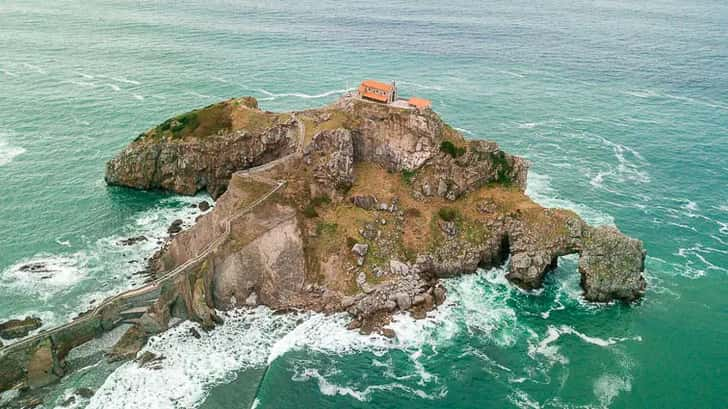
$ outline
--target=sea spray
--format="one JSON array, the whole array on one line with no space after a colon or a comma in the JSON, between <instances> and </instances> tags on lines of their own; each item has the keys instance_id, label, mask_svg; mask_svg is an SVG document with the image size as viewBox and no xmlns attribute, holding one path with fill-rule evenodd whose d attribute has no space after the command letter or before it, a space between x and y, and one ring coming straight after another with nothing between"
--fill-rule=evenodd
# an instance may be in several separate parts
<instances>
[{"instance_id":1,"label":"sea spray","mask_svg":"<svg viewBox=\"0 0 728 409\"><path fill-rule=\"evenodd\" d=\"M210 200L207 195L192 197L175 196L163 199L155 207L135 215L118 233L86 243L75 237L65 237L58 246L63 250L71 250L66 253L40 253L12 264L0 272L0 294L14 294L16 302L3 312L5 317L40 315L46 328L53 325L59 325L73 318L79 313L99 303L105 298L124 290L142 285L147 276L138 273L144 269L148 258L160 247L160 243L168 236L167 228L174 219L181 219L185 228L190 227L201 211L190 206L202 200ZM122 240L134 237L144 238L129 244L123 244ZM43 300L42 308L38 304L35 300Z\"/></svg>"}]
</instances>

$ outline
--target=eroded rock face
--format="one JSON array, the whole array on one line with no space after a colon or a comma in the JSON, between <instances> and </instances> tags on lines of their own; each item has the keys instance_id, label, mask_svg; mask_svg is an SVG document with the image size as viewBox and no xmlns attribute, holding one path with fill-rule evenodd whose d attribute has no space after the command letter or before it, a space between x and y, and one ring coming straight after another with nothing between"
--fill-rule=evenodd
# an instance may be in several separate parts
<instances>
[{"instance_id":1,"label":"eroded rock face","mask_svg":"<svg viewBox=\"0 0 728 409\"><path fill-rule=\"evenodd\" d=\"M337 195L335 191L344 191L351 187L354 181L353 169L354 161L354 146L351 132L346 129L339 128L334 130L328 130L317 133L310 144L304 150L304 163L313 167L312 176L316 184L314 196L325 194L329 196Z\"/></svg>"},{"instance_id":2,"label":"eroded rock face","mask_svg":"<svg viewBox=\"0 0 728 409\"><path fill-rule=\"evenodd\" d=\"M216 264L212 282L214 304L219 308L226 309L260 303L276 308L287 306L292 296L299 293L303 289L305 265L302 236L295 217L295 211L291 208L276 208L277 215L261 222L274 225L239 249L221 256L221 261ZM246 219L245 223L256 223L257 219Z\"/></svg>"},{"instance_id":3,"label":"eroded rock face","mask_svg":"<svg viewBox=\"0 0 728 409\"><path fill-rule=\"evenodd\" d=\"M233 100L222 103L226 111L214 123L224 122L229 126L218 129L210 127L210 134L205 131L207 124L203 123L187 131L192 125L179 125L181 131L174 133L170 130L162 131L154 127L132 143L107 164L105 180L108 184L143 189L161 189L183 194L192 195L204 189L215 199L225 191L232 173L268 162L295 151L298 135L298 124L290 117L274 117L250 107L258 105L237 103ZM236 128L236 117L243 114L254 119L239 120L244 128ZM250 123L254 120L261 124Z\"/></svg>"},{"instance_id":4,"label":"eroded rock face","mask_svg":"<svg viewBox=\"0 0 728 409\"><path fill-rule=\"evenodd\" d=\"M646 285L642 272L644 271L644 262L646 254L641 241L627 237L613 227L599 227L591 229L584 235L581 256L579 263L579 271L581 275L581 282L585 298L590 301L605 302L613 300L634 301L643 295Z\"/></svg>"},{"instance_id":5,"label":"eroded rock face","mask_svg":"<svg viewBox=\"0 0 728 409\"><path fill-rule=\"evenodd\" d=\"M525 191L529 163L525 159L505 153L498 146L495 142L479 140L467 141L467 148L462 156L454 157L445 152L439 152L424 166L416 173L414 186L416 192L426 197L435 196L454 200L470 192L489 184L507 185L517 187L520 191Z\"/></svg>"}]
</instances>

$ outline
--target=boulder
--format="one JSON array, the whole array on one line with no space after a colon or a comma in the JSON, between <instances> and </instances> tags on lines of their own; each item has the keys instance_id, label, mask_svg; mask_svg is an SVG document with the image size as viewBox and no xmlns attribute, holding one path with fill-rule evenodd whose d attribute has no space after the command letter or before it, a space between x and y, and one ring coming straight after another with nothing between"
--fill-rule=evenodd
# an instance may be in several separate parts
<instances>
[{"instance_id":1,"label":"boulder","mask_svg":"<svg viewBox=\"0 0 728 409\"><path fill-rule=\"evenodd\" d=\"M351 252L360 257L364 257L367 255L368 251L368 246L367 244L357 243L352 247Z\"/></svg>"},{"instance_id":2,"label":"boulder","mask_svg":"<svg viewBox=\"0 0 728 409\"><path fill-rule=\"evenodd\" d=\"M374 209L377 204L377 198L372 195L356 195L351 197L351 202L356 206L363 209L368 210Z\"/></svg>"},{"instance_id":3,"label":"boulder","mask_svg":"<svg viewBox=\"0 0 728 409\"><path fill-rule=\"evenodd\" d=\"M211 208L210 204L206 201L201 201L198 205L198 209L199 207L200 211L205 212Z\"/></svg>"},{"instance_id":4,"label":"boulder","mask_svg":"<svg viewBox=\"0 0 728 409\"><path fill-rule=\"evenodd\" d=\"M77 389L75 392L75 394L85 399L90 399L95 393L95 391L89 388L84 387Z\"/></svg>"},{"instance_id":5,"label":"boulder","mask_svg":"<svg viewBox=\"0 0 728 409\"><path fill-rule=\"evenodd\" d=\"M142 242L149 240L146 237L142 235L142 236L131 237L126 239L121 240L120 239L119 244L125 246L129 246Z\"/></svg>"},{"instance_id":6,"label":"boulder","mask_svg":"<svg viewBox=\"0 0 728 409\"><path fill-rule=\"evenodd\" d=\"M394 299L398 306L400 310L404 311L409 309L412 305L412 301L411 297L407 294L401 293L399 293L394 295Z\"/></svg>"},{"instance_id":7,"label":"boulder","mask_svg":"<svg viewBox=\"0 0 728 409\"><path fill-rule=\"evenodd\" d=\"M441 305L444 303L446 296L446 289L439 285L434 288L433 293L434 300L436 305Z\"/></svg>"},{"instance_id":8,"label":"boulder","mask_svg":"<svg viewBox=\"0 0 728 409\"><path fill-rule=\"evenodd\" d=\"M182 228L183 220L179 219L175 219L169 227L168 229L168 233L170 234L174 234L178 233L182 231Z\"/></svg>"},{"instance_id":9,"label":"boulder","mask_svg":"<svg viewBox=\"0 0 728 409\"><path fill-rule=\"evenodd\" d=\"M304 162L313 168L312 175L317 195L326 195L335 198L339 192L347 191L352 185L354 181L354 146L351 132L343 128L330 130L321 131L314 136L312 141L304 150Z\"/></svg>"},{"instance_id":10,"label":"boulder","mask_svg":"<svg viewBox=\"0 0 728 409\"><path fill-rule=\"evenodd\" d=\"M405 276L409 274L410 270L408 265L397 260L392 259L391 261L390 259L390 269L391 273L397 275L401 276Z\"/></svg>"}]
</instances>

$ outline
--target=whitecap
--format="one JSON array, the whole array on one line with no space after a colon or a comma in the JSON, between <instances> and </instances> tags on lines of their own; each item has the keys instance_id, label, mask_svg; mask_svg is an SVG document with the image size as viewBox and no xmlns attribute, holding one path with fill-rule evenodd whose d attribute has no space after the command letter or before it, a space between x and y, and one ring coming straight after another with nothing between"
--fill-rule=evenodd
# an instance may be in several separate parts
<instances>
[{"instance_id":1,"label":"whitecap","mask_svg":"<svg viewBox=\"0 0 728 409\"><path fill-rule=\"evenodd\" d=\"M517 407L521 409L538 409L542 408L541 404L534 400L525 392L517 388L516 390L507 396L508 400Z\"/></svg>"},{"instance_id":2,"label":"whitecap","mask_svg":"<svg viewBox=\"0 0 728 409\"><path fill-rule=\"evenodd\" d=\"M706 101L694 98L675 95L669 94L663 94L663 96L667 98L684 102L691 104L720 109L721 110L728 110L728 106L710 101Z\"/></svg>"},{"instance_id":3,"label":"whitecap","mask_svg":"<svg viewBox=\"0 0 728 409\"><path fill-rule=\"evenodd\" d=\"M8 135L0 132L0 166L6 165L13 161L17 156L21 155L27 151L24 148L11 145L6 139Z\"/></svg>"},{"instance_id":4,"label":"whitecap","mask_svg":"<svg viewBox=\"0 0 728 409\"><path fill-rule=\"evenodd\" d=\"M67 83L75 85L86 88L92 88L96 87L96 84L92 82L85 81L71 80L63 80L65 81L61 81L61 83Z\"/></svg>"},{"instance_id":5,"label":"whitecap","mask_svg":"<svg viewBox=\"0 0 728 409\"><path fill-rule=\"evenodd\" d=\"M632 388L631 383L629 378L624 378L610 374L603 374L594 383L593 390L595 395L599 400L601 405L605 408L609 407L614 399L622 392L630 392Z\"/></svg>"},{"instance_id":6,"label":"whitecap","mask_svg":"<svg viewBox=\"0 0 728 409\"><path fill-rule=\"evenodd\" d=\"M224 324L207 333L198 330L204 335L198 339L189 335L191 328L198 328L197 324L187 321L166 332L151 338L142 352L150 352L166 357L151 368L138 366L137 362L127 362L111 374L93 397L88 408L127 408L131 407L162 408L193 407L204 401L211 386L220 383L241 369L262 367L266 364L271 347L296 325L296 315L276 315L268 308L260 307L249 311L240 310L222 314L225 320Z\"/></svg>"},{"instance_id":7,"label":"whitecap","mask_svg":"<svg viewBox=\"0 0 728 409\"><path fill-rule=\"evenodd\" d=\"M160 247L160 242L168 236L167 229L174 219L183 219L183 229L191 226L200 212L198 208L192 208L191 204L199 202L203 198L210 200L206 194L194 197L169 197L160 201L159 205L135 215L119 233L90 242L80 249L66 253L39 253L31 257L20 260L0 272L0 288L4 294L36 298L45 302L45 307L55 313L52 321L43 321L48 324L59 324L87 309L93 299L97 302L120 291L142 285L146 277L136 273L143 269L147 259ZM120 240L140 236L147 238L130 245L122 245ZM73 249L73 243L58 237L57 242ZM27 314L27 311L12 311L18 314ZM60 300L61 293L66 301ZM83 236L78 240L83 242Z\"/></svg>"},{"instance_id":8,"label":"whitecap","mask_svg":"<svg viewBox=\"0 0 728 409\"><path fill-rule=\"evenodd\" d=\"M36 65L31 64L27 63L23 63L23 67L24 66L40 74L46 74L46 71L42 68Z\"/></svg>"},{"instance_id":9,"label":"whitecap","mask_svg":"<svg viewBox=\"0 0 728 409\"><path fill-rule=\"evenodd\" d=\"M132 94L132 96L136 99L142 101L140 100L144 100L144 96L136 94Z\"/></svg>"},{"instance_id":10,"label":"whitecap","mask_svg":"<svg viewBox=\"0 0 728 409\"><path fill-rule=\"evenodd\" d=\"M41 253L33 257L22 260L12 265L0 273L0 287L16 292L38 296L42 299L47 299L59 292L71 287L85 279L88 272L86 268L90 258L86 252L82 251L69 255L57 255L46 253Z\"/></svg>"},{"instance_id":11,"label":"whitecap","mask_svg":"<svg viewBox=\"0 0 728 409\"><path fill-rule=\"evenodd\" d=\"M622 93L628 95L640 98L650 98L660 96L660 94L654 91L650 90L635 90L631 91L622 91Z\"/></svg>"},{"instance_id":12,"label":"whitecap","mask_svg":"<svg viewBox=\"0 0 728 409\"><path fill-rule=\"evenodd\" d=\"M108 78L114 81L119 82L131 84L136 85L140 85L140 82L121 77L113 77L109 76Z\"/></svg>"},{"instance_id":13,"label":"whitecap","mask_svg":"<svg viewBox=\"0 0 728 409\"><path fill-rule=\"evenodd\" d=\"M114 84L106 83L107 84L102 84L110 88L114 91L120 91L121 89L120 87Z\"/></svg>"},{"instance_id":14,"label":"whitecap","mask_svg":"<svg viewBox=\"0 0 728 409\"><path fill-rule=\"evenodd\" d=\"M5 69L0 69L0 72L4 73L4 74L12 77L16 77L18 75L14 73Z\"/></svg>"},{"instance_id":15,"label":"whitecap","mask_svg":"<svg viewBox=\"0 0 728 409\"><path fill-rule=\"evenodd\" d=\"M299 382L307 381L312 379L316 380L320 391L323 395L330 396L334 396L338 395L351 397L362 402L371 400L371 395L375 392L389 392L397 390L425 399L432 400L444 398L447 394L447 390L444 386L435 391L437 393L428 393L420 389L415 388L399 383L393 383L377 385L369 385L360 391L353 385L339 385L329 380L315 368L306 368L297 370L291 380Z\"/></svg>"}]
</instances>

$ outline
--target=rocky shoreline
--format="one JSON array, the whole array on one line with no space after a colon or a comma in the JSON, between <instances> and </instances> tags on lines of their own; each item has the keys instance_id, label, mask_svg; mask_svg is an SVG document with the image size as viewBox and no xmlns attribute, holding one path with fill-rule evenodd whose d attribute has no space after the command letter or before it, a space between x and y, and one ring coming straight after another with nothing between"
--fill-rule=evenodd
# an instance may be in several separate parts
<instances>
[{"instance_id":1,"label":"rocky shoreline","mask_svg":"<svg viewBox=\"0 0 728 409\"><path fill-rule=\"evenodd\" d=\"M467 140L431 110L406 109L345 97L326 107L293 113L274 113L260 110L252 96L225 101L170 119L140 135L107 165L106 182L139 189L162 189L189 195L204 189L216 199L212 210L206 201L196 205L203 213L188 230L177 220L168 229L169 237L142 272L150 276L144 286L107 299L65 326L41 331L15 345L0 347L0 390L36 388L55 381L66 372L64 361L72 349L124 323L130 326L107 356L113 360L135 358L150 336L164 331L181 320L194 320L206 331L224 323L216 312L261 305L280 311L303 310L349 314L348 328L366 334L375 331L390 337L397 336L387 325L398 311L420 319L446 301L447 293L440 280L507 264L507 280L525 290L539 289L562 255L578 254L583 297L590 302L635 301L645 293L643 242L626 236L613 227L591 227L571 210L542 208L525 195L529 162L503 151L494 141ZM10 326L27 335L37 323L31 317ZM148 239L142 236L124 239L120 245L132 245ZM43 273L43 266L28 266L34 272Z\"/></svg>"}]
</instances>

